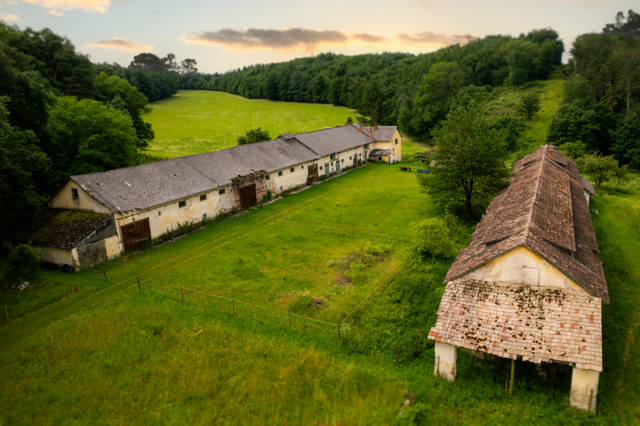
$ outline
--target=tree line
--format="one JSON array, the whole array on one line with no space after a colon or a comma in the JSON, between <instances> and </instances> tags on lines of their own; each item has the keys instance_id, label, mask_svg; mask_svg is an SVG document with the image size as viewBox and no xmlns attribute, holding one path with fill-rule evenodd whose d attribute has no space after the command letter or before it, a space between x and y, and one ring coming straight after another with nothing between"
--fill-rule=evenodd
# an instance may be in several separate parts
<instances>
[{"instance_id":1,"label":"tree line","mask_svg":"<svg viewBox=\"0 0 640 426\"><path fill-rule=\"evenodd\" d=\"M560 65L564 47L555 30L543 28L518 37L504 36L489 36L462 46L452 46L433 53L417 55L402 53L389 53L348 56L326 53L309 58L301 58L283 63L249 66L229 73L208 75L198 74L183 76L182 87L190 89L211 90L233 93L248 98L260 98L283 101L329 103L357 109L362 116L375 123L397 124L404 133L419 140L429 140L431 130L445 117L460 91L466 88L467 93L478 87L519 86L531 81L547 78L555 67Z\"/></svg>"},{"instance_id":2,"label":"tree line","mask_svg":"<svg viewBox=\"0 0 640 426\"><path fill-rule=\"evenodd\" d=\"M180 88L180 72L186 74L197 71L195 59L186 59L178 66L173 55L157 59L163 69L149 68L156 57L152 54L137 55L128 68L106 64L94 65L86 56L77 52L69 40L47 29L36 31L29 28L23 30L0 22L0 151L0 232L9 229L41 207L70 175L104 171L137 164L146 159L142 152L155 137L151 124L144 121L144 114L150 111L148 101L169 97Z\"/></svg>"}]
</instances>

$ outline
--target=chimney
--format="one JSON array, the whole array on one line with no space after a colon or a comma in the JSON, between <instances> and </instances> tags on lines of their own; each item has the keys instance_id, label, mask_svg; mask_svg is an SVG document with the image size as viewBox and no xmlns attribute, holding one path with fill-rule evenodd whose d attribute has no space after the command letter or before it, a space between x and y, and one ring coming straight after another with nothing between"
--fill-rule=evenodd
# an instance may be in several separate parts
<instances>
[{"instance_id":1,"label":"chimney","mask_svg":"<svg viewBox=\"0 0 640 426\"><path fill-rule=\"evenodd\" d=\"M369 136L372 140L373 138L372 132L373 133L370 129L369 134Z\"/></svg>"},{"instance_id":2,"label":"chimney","mask_svg":"<svg viewBox=\"0 0 640 426\"><path fill-rule=\"evenodd\" d=\"M377 130L378 129L378 125L376 123L374 126L374 130Z\"/></svg>"},{"instance_id":3,"label":"chimney","mask_svg":"<svg viewBox=\"0 0 640 426\"><path fill-rule=\"evenodd\" d=\"M361 134L363 131L363 127L362 123L359 123L359 127Z\"/></svg>"}]
</instances>

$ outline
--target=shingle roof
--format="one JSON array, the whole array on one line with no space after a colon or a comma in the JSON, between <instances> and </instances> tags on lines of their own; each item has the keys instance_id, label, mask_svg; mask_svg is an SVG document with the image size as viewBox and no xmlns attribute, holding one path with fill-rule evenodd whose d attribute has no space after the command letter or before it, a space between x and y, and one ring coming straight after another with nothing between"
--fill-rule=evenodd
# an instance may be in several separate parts
<instances>
[{"instance_id":1,"label":"shingle roof","mask_svg":"<svg viewBox=\"0 0 640 426\"><path fill-rule=\"evenodd\" d=\"M71 249L91 234L107 225L111 219L111 215L98 213L73 210L46 208L35 213L29 220L16 230L10 233L9 237L16 242L67 249Z\"/></svg>"},{"instance_id":2,"label":"shingle roof","mask_svg":"<svg viewBox=\"0 0 640 426\"><path fill-rule=\"evenodd\" d=\"M74 176L70 178L98 201L114 212L148 208L230 184L232 179L239 175L243 176L259 170L271 172L315 159L319 156L296 140L284 140L279 138L268 142L248 144L208 153L177 158L104 172Z\"/></svg>"},{"instance_id":3,"label":"shingle roof","mask_svg":"<svg viewBox=\"0 0 640 426\"><path fill-rule=\"evenodd\" d=\"M494 197L485 215L477 227L470 244L461 251L447 274L445 281L456 279L515 248L525 246L545 259L567 276L590 293L601 298L607 304L609 299L608 291L601 263L595 254L598 250L595 234L584 194L577 165L550 146L545 146L516 163L509 187Z\"/></svg>"},{"instance_id":4,"label":"shingle roof","mask_svg":"<svg viewBox=\"0 0 640 426\"><path fill-rule=\"evenodd\" d=\"M601 299L581 293L549 288L538 288L514 284L488 282L473 280L455 280L448 283L437 313L438 319L428 334L430 339L511 359L518 357L535 363L555 361L574 363L577 368L602 371L602 360Z\"/></svg>"},{"instance_id":5,"label":"shingle roof","mask_svg":"<svg viewBox=\"0 0 640 426\"><path fill-rule=\"evenodd\" d=\"M362 133L357 129L349 124L344 126L334 127L311 132L296 134L294 138L322 157L358 147L372 141L365 133Z\"/></svg>"}]
</instances>

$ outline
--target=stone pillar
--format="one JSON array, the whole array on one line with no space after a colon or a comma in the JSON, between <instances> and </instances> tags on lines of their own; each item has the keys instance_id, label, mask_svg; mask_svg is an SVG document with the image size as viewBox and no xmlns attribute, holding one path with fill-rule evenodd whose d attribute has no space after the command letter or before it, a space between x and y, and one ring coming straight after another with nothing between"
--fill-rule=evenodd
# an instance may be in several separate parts
<instances>
[{"instance_id":1,"label":"stone pillar","mask_svg":"<svg viewBox=\"0 0 640 426\"><path fill-rule=\"evenodd\" d=\"M451 382L454 381L456 373L456 347L446 343L435 341L435 363L434 374L436 377L440 376Z\"/></svg>"},{"instance_id":2,"label":"stone pillar","mask_svg":"<svg viewBox=\"0 0 640 426\"><path fill-rule=\"evenodd\" d=\"M573 367L570 404L577 409L594 413L596 412L596 404L599 379L599 371L589 370Z\"/></svg>"}]
</instances>

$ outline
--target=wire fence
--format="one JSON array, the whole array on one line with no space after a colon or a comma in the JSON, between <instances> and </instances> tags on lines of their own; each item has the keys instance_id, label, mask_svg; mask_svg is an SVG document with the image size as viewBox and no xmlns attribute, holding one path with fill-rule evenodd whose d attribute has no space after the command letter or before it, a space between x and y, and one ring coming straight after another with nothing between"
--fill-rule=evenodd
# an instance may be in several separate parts
<instances>
[{"instance_id":1,"label":"wire fence","mask_svg":"<svg viewBox=\"0 0 640 426\"><path fill-rule=\"evenodd\" d=\"M159 281L149 278L137 276L137 283L140 290L144 286L181 296L181 301L185 302L185 297L224 307L229 312L234 315L239 311L245 312L285 322L290 326L294 324L337 335L338 340L341 340L341 326L358 312L363 310L371 303L375 294L399 272L415 250L415 247L402 261L398 266L388 273L382 281L352 310L340 321L335 323L325 321L251 303L237 299L218 295L170 283Z\"/></svg>"}]
</instances>

